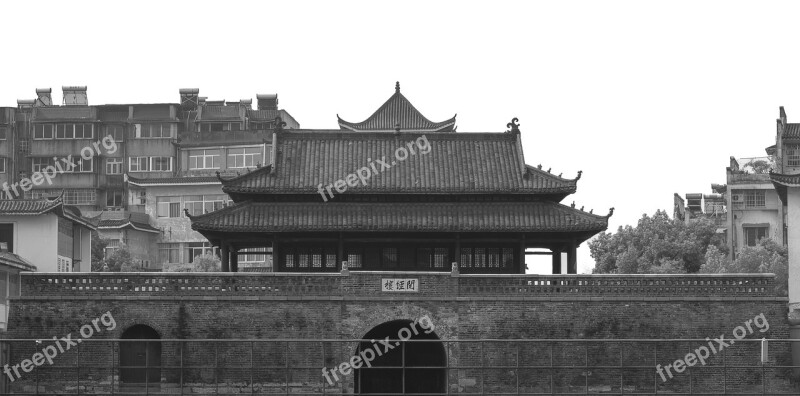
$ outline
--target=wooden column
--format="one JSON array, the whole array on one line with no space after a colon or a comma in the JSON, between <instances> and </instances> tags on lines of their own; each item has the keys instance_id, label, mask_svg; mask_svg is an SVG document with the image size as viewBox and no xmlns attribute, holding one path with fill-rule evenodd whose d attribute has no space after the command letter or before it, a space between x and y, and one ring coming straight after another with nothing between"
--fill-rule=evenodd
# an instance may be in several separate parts
<instances>
[{"instance_id":1,"label":"wooden column","mask_svg":"<svg viewBox=\"0 0 800 396\"><path fill-rule=\"evenodd\" d=\"M577 246L576 242L572 240L569 245L567 254L568 252L567 274L577 274L577 261L576 252Z\"/></svg>"},{"instance_id":2,"label":"wooden column","mask_svg":"<svg viewBox=\"0 0 800 396\"><path fill-rule=\"evenodd\" d=\"M561 253L562 253L560 249L558 249L554 248L553 250L552 248L552 274L561 274L562 267Z\"/></svg>"},{"instance_id":3,"label":"wooden column","mask_svg":"<svg viewBox=\"0 0 800 396\"><path fill-rule=\"evenodd\" d=\"M224 272L230 272L229 261L229 247L227 244L223 243L221 245L221 271Z\"/></svg>"},{"instance_id":4,"label":"wooden column","mask_svg":"<svg viewBox=\"0 0 800 396\"><path fill-rule=\"evenodd\" d=\"M521 274L525 274L527 269L526 264L526 245L525 236L523 233L520 240L519 254L518 265L517 273Z\"/></svg>"},{"instance_id":5,"label":"wooden column","mask_svg":"<svg viewBox=\"0 0 800 396\"><path fill-rule=\"evenodd\" d=\"M460 234L456 232L454 248L455 250L453 257L453 261L457 263L458 264L458 268L460 269L461 259L460 255L461 253L461 249ZM451 270L452 272L452 267Z\"/></svg>"},{"instance_id":6,"label":"wooden column","mask_svg":"<svg viewBox=\"0 0 800 396\"><path fill-rule=\"evenodd\" d=\"M338 259L336 265L337 266L337 270L341 271L341 263L345 261L346 261L344 250L343 237L341 232L340 231L338 238L337 252L339 253L337 255Z\"/></svg>"},{"instance_id":7,"label":"wooden column","mask_svg":"<svg viewBox=\"0 0 800 396\"><path fill-rule=\"evenodd\" d=\"M238 249L233 248L232 250L231 248L231 253L230 268L231 272L238 272Z\"/></svg>"}]
</instances>

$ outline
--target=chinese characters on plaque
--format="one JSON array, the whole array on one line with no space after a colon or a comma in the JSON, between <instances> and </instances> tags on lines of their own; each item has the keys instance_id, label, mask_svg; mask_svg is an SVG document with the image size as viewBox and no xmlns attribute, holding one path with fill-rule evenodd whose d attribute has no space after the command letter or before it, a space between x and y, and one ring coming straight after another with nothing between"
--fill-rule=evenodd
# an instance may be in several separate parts
<instances>
[{"instance_id":1,"label":"chinese characters on plaque","mask_svg":"<svg viewBox=\"0 0 800 396\"><path fill-rule=\"evenodd\" d=\"M383 292L419 292L419 283L418 279L387 279L383 278L381 282Z\"/></svg>"}]
</instances>

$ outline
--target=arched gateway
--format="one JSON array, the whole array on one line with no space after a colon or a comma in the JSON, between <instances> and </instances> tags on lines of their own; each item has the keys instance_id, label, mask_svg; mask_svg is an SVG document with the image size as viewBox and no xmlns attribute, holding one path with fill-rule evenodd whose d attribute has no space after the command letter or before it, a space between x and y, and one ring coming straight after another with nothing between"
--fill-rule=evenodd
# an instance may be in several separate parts
<instances>
[{"instance_id":1,"label":"arched gateway","mask_svg":"<svg viewBox=\"0 0 800 396\"><path fill-rule=\"evenodd\" d=\"M159 340L160 336L154 329L148 326L139 324L129 328L120 336L124 340L132 340L130 341L122 341L120 347L120 381L127 384L156 384L160 383L161 377L161 343L158 341L139 341L142 340Z\"/></svg>"},{"instance_id":2,"label":"arched gateway","mask_svg":"<svg viewBox=\"0 0 800 396\"><path fill-rule=\"evenodd\" d=\"M378 394L387 395L422 394L441 394L446 392L446 354L444 346L432 329L424 329L420 325L409 320L395 320L378 325L363 336L364 340L375 340L375 342L367 341L361 343L355 353L359 354L368 349L380 352L371 363L371 368L365 365L355 370L354 377L356 395ZM387 337L392 340L388 346L381 342ZM396 341L402 339L408 341Z\"/></svg>"}]
</instances>

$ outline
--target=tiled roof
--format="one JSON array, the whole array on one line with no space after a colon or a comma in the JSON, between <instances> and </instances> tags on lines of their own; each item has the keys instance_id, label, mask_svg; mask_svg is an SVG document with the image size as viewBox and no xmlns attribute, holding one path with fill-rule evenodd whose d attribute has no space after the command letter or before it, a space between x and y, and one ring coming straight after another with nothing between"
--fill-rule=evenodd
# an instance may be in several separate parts
<instances>
[{"instance_id":1,"label":"tiled roof","mask_svg":"<svg viewBox=\"0 0 800 396\"><path fill-rule=\"evenodd\" d=\"M99 221L98 228L102 229L104 228L108 229L129 228L137 229L138 230L148 232L160 233L160 230L154 227L149 224L132 221L129 219L101 219Z\"/></svg>"},{"instance_id":2,"label":"tiled roof","mask_svg":"<svg viewBox=\"0 0 800 396\"><path fill-rule=\"evenodd\" d=\"M574 232L578 231L597 232L607 229L608 217L591 214L549 201L517 202L473 202L421 203L303 202L252 202L248 201L206 214L192 217L192 229L200 231L249 232L361 231L395 231L404 232L425 231L448 232Z\"/></svg>"},{"instance_id":3,"label":"tiled roof","mask_svg":"<svg viewBox=\"0 0 800 396\"><path fill-rule=\"evenodd\" d=\"M422 155L414 142L424 135L409 133L395 133L339 132L324 133L287 131L279 133L277 138L278 150L275 172L268 166L223 182L223 191L230 193L301 193L317 194L318 185L326 186L364 167L370 167L370 160L383 159L392 167L381 170L381 164L374 162L378 174L370 176L366 186L349 187L346 194L361 193L507 193L566 195L576 192L577 179L565 179L537 168L524 165L518 133L454 133L425 135L431 151ZM391 165L397 148L406 146L413 143L417 153Z\"/></svg>"},{"instance_id":4,"label":"tiled roof","mask_svg":"<svg viewBox=\"0 0 800 396\"><path fill-rule=\"evenodd\" d=\"M252 120L256 120L271 121L275 119L275 117L282 116L281 110L248 110L248 117Z\"/></svg>"},{"instance_id":5,"label":"tiled roof","mask_svg":"<svg viewBox=\"0 0 800 396\"><path fill-rule=\"evenodd\" d=\"M128 183L140 186L151 185L157 185L194 184L220 184L220 180L215 176L181 177L151 178L144 179L142 178L137 178L127 175L126 174Z\"/></svg>"},{"instance_id":6,"label":"tiled roof","mask_svg":"<svg viewBox=\"0 0 800 396\"><path fill-rule=\"evenodd\" d=\"M796 137L794 138L800 137L800 123L787 123L784 130L783 137Z\"/></svg>"},{"instance_id":7,"label":"tiled roof","mask_svg":"<svg viewBox=\"0 0 800 396\"><path fill-rule=\"evenodd\" d=\"M203 107L200 113L200 121L236 121L241 120L240 115L240 106L220 106L208 105Z\"/></svg>"},{"instance_id":8,"label":"tiled roof","mask_svg":"<svg viewBox=\"0 0 800 396\"><path fill-rule=\"evenodd\" d=\"M34 199L0 200L0 215L40 215L51 211L61 206L63 201L60 198L52 200L42 199Z\"/></svg>"},{"instance_id":9,"label":"tiled roof","mask_svg":"<svg viewBox=\"0 0 800 396\"><path fill-rule=\"evenodd\" d=\"M0 265L4 265L8 266L24 271L37 271L37 267L20 256L16 254L8 252L0 252Z\"/></svg>"},{"instance_id":10,"label":"tiled roof","mask_svg":"<svg viewBox=\"0 0 800 396\"><path fill-rule=\"evenodd\" d=\"M450 119L440 122L434 122L429 120L420 113L400 92L399 83L397 83L395 94L390 97L383 105L368 118L362 122L356 123L348 122L337 116L340 128L344 130L363 131L395 131L399 122L400 131L445 132L453 132L455 124L455 115Z\"/></svg>"},{"instance_id":11,"label":"tiled roof","mask_svg":"<svg viewBox=\"0 0 800 396\"><path fill-rule=\"evenodd\" d=\"M30 199L8 200L0 200L0 215L21 215L34 216L54 212L63 217L83 225L91 229L96 229L96 223L91 219L82 216L81 211L76 207L63 204L63 195L53 199Z\"/></svg>"},{"instance_id":12,"label":"tiled roof","mask_svg":"<svg viewBox=\"0 0 800 396\"><path fill-rule=\"evenodd\" d=\"M33 117L33 121L67 121L71 120L78 121L97 121L97 113L96 108L84 106L75 106L61 107L55 106L53 107L38 107L34 108Z\"/></svg>"},{"instance_id":13,"label":"tiled roof","mask_svg":"<svg viewBox=\"0 0 800 396\"><path fill-rule=\"evenodd\" d=\"M778 184L789 187L800 187L800 174L790 174L792 175L775 173L769 172L770 179L774 184Z\"/></svg>"}]
</instances>

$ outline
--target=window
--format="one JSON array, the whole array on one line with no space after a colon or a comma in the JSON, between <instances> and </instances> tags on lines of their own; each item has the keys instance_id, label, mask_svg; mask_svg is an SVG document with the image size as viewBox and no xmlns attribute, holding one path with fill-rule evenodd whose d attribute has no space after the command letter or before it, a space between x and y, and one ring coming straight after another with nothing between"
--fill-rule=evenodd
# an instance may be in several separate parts
<instances>
[{"instance_id":1,"label":"window","mask_svg":"<svg viewBox=\"0 0 800 396\"><path fill-rule=\"evenodd\" d=\"M135 124L135 134L136 138L171 138L173 135L173 130L176 129L174 124L164 123L154 123L150 124Z\"/></svg>"},{"instance_id":2,"label":"window","mask_svg":"<svg viewBox=\"0 0 800 396\"><path fill-rule=\"evenodd\" d=\"M50 166L55 166L55 160L51 157L45 158L37 157L33 157L32 160L32 172L43 172L46 167Z\"/></svg>"},{"instance_id":3,"label":"window","mask_svg":"<svg viewBox=\"0 0 800 396\"><path fill-rule=\"evenodd\" d=\"M211 255L216 255L216 250L218 249L212 247L209 243L192 242L187 244L186 252L186 256L189 263L193 263L195 258L199 256L204 254Z\"/></svg>"},{"instance_id":4,"label":"window","mask_svg":"<svg viewBox=\"0 0 800 396\"><path fill-rule=\"evenodd\" d=\"M151 157L151 165L150 169L152 172L161 171L168 172L172 171L172 157Z\"/></svg>"},{"instance_id":5,"label":"window","mask_svg":"<svg viewBox=\"0 0 800 396\"><path fill-rule=\"evenodd\" d=\"M215 149L213 150L191 150L189 156L189 169L219 169L220 165L220 150Z\"/></svg>"},{"instance_id":6,"label":"window","mask_svg":"<svg viewBox=\"0 0 800 396\"><path fill-rule=\"evenodd\" d=\"M9 252L14 252L14 224L10 223L0 224L0 243L5 243L7 248Z\"/></svg>"},{"instance_id":7,"label":"window","mask_svg":"<svg viewBox=\"0 0 800 396\"><path fill-rule=\"evenodd\" d=\"M237 131L241 129L241 122L231 122L229 123L204 123L200 125L200 131L203 132L234 131Z\"/></svg>"},{"instance_id":8,"label":"window","mask_svg":"<svg viewBox=\"0 0 800 396\"><path fill-rule=\"evenodd\" d=\"M271 253L265 248L252 248L248 249L243 249L239 251L239 255L238 264L248 263L253 264L264 264L267 260L267 255ZM334 260L334 267L335 265L335 258Z\"/></svg>"},{"instance_id":9,"label":"window","mask_svg":"<svg viewBox=\"0 0 800 396\"><path fill-rule=\"evenodd\" d=\"M145 172L149 171L149 161L148 157L129 157L129 172Z\"/></svg>"},{"instance_id":10,"label":"window","mask_svg":"<svg viewBox=\"0 0 800 396\"><path fill-rule=\"evenodd\" d=\"M460 268L489 268L499 270L513 268L514 262L515 248L509 247L462 247L460 254Z\"/></svg>"},{"instance_id":11,"label":"window","mask_svg":"<svg viewBox=\"0 0 800 396\"><path fill-rule=\"evenodd\" d=\"M745 226L744 230L746 245L752 247L757 245L759 240L768 237L768 226Z\"/></svg>"},{"instance_id":12,"label":"window","mask_svg":"<svg viewBox=\"0 0 800 396\"><path fill-rule=\"evenodd\" d=\"M114 254L114 252L120 248L121 242L119 239L109 239L107 244L104 250L105 258L108 258Z\"/></svg>"},{"instance_id":13,"label":"window","mask_svg":"<svg viewBox=\"0 0 800 396\"><path fill-rule=\"evenodd\" d=\"M0 173L6 173L6 158L0 158Z\"/></svg>"},{"instance_id":14,"label":"window","mask_svg":"<svg viewBox=\"0 0 800 396\"><path fill-rule=\"evenodd\" d=\"M332 246L320 246L318 247L287 247L282 250L283 261L285 268L297 268L303 271L323 271L326 269L336 269L336 248ZM353 262L360 267L360 260ZM350 268L355 268L351 264Z\"/></svg>"},{"instance_id":15,"label":"window","mask_svg":"<svg viewBox=\"0 0 800 396\"><path fill-rule=\"evenodd\" d=\"M56 139L74 139L74 129L72 124L56 124Z\"/></svg>"},{"instance_id":16,"label":"window","mask_svg":"<svg viewBox=\"0 0 800 396\"><path fill-rule=\"evenodd\" d=\"M64 191L64 203L70 205L95 205L97 200L96 195L96 190L90 189L72 189Z\"/></svg>"},{"instance_id":17,"label":"window","mask_svg":"<svg viewBox=\"0 0 800 396\"><path fill-rule=\"evenodd\" d=\"M251 122L250 125L250 129L255 130L266 130L273 129L274 127L274 123L272 122Z\"/></svg>"},{"instance_id":18,"label":"window","mask_svg":"<svg viewBox=\"0 0 800 396\"><path fill-rule=\"evenodd\" d=\"M159 245L159 259L162 264L173 263L180 263L180 243L165 243Z\"/></svg>"},{"instance_id":19,"label":"window","mask_svg":"<svg viewBox=\"0 0 800 396\"><path fill-rule=\"evenodd\" d=\"M765 207L765 190L747 190L744 195L745 203L745 208L756 208Z\"/></svg>"},{"instance_id":20,"label":"window","mask_svg":"<svg viewBox=\"0 0 800 396\"><path fill-rule=\"evenodd\" d=\"M786 145L785 151L786 155L787 162L787 166L794 167L800 167L800 145L794 144Z\"/></svg>"},{"instance_id":21,"label":"window","mask_svg":"<svg viewBox=\"0 0 800 396\"><path fill-rule=\"evenodd\" d=\"M123 190L108 190L106 193L107 202L106 207L123 207Z\"/></svg>"},{"instance_id":22,"label":"window","mask_svg":"<svg viewBox=\"0 0 800 396\"><path fill-rule=\"evenodd\" d=\"M36 140L49 139L53 139L54 135L54 124L34 124L34 134L33 138Z\"/></svg>"},{"instance_id":23,"label":"window","mask_svg":"<svg viewBox=\"0 0 800 396\"><path fill-rule=\"evenodd\" d=\"M93 124L75 124L75 139L94 139L93 128Z\"/></svg>"},{"instance_id":24,"label":"window","mask_svg":"<svg viewBox=\"0 0 800 396\"><path fill-rule=\"evenodd\" d=\"M226 194L221 194L217 195L193 195L184 197L185 202L184 207L188 209L190 215L194 216L218 210L224 207L229 200Z\"/></svg>"},{"instance_id":25,"label":"window","mask_svg":"<svg viewBox=\"0 0 800 396\"><path fill-rule=\"evenodd\" d=\"M105 158L105 170L107 175L117 175L122 174L123 168L123 158Z\"/></svg>"},{"instance_id":26,"label":"window","mask_svg":"<svg viewBox=\"0 0 800 396\"><path fill-rule=\"evenodd\" d=\"M180 217L180 197L176 196L169 197L157 197L157 217L166 217L175 218Z\"/></svg>"},{"instance_id":27,"label":"window","mask_svg":"<svg viewBox=\"0 0 800 396\"><path fill-rule=\"evenodd\" d=\"M58 255L60 256L57 256L57 272L72 272L72 260L69 258L62 256Z\"/></svg>"},{"instance_id":28,"label":"window","mask_svg":"<svg viewBox=\"0 0 800 396\"><path fill-rule=\"evenodd\" d=\"M74 167L69 165L65 166L64 171L66 173L91 173L93 170L93 158L86 160L82 158L79 154L78 156L73 156L72 162L74 163Z\"/></svg>"},{"instance_id":29,"label":"window","mask_svg":"<svg viewBox=\"0 0 800 396\"><path fill-rule=\"evenodd\" d=\"M227 168L239 168L254 167L258 164L262 163L263 156L262 147L248 147L246 148L234 148L228 149L228 159Z\"/></svg>"},{"instance_id":30,"label":"window","mask_svg":"<svg viewBox=\"0 0 800 396\"><path fill-rule=\"evenodd\" d=\"M124 140L124 135L125 127L122 125L107 125L103 126L103 136L111 136L115 142L120 142Z\"/></svg>"},{"instance_id":31,"label":"window","mask_svg":"<svg viewBox=\"0 0 800 396\"><path fill-rule=\"evenodd\" d=\"M8 133L9 129L8 127L4 127L0 126L0 140L6 140L7 138Z\"/></svg>"}]
</instances>

